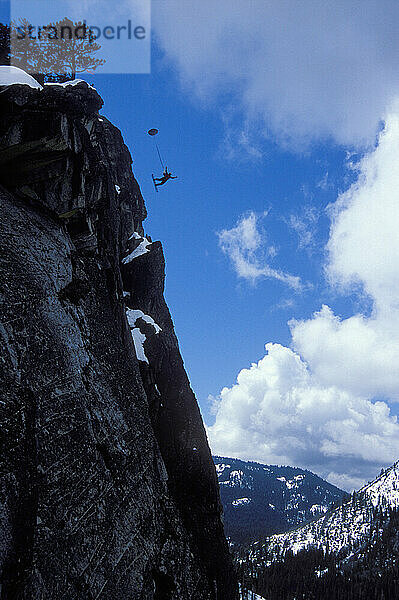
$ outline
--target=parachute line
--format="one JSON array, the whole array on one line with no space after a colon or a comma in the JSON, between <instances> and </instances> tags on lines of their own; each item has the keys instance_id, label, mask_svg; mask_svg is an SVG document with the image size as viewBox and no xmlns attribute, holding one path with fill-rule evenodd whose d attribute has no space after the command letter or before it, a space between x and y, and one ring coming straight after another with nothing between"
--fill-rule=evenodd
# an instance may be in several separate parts
<instances>
[{"instance_id":1,"label":"parachute line","mask_svg":"<svg viewBox=\"0 0 399 600\"><path fill-rule=\"evenodd\" d=\"M161 165L164 170L165 166L164 168L164 162L163 162L159 148L157 143L156 142L156 147L157 151L160 161Z\"/></svg>"},{"instance_id":2,"label":"parachute line","mask_svg":"<svg viewBox=\"0 0 399 600\"><path fill-rule=\"evenodd\" d=\"M154 135L155 137L159 132L159 130L155 128L151 128L153 129L149 129L147 133L152 137L154 138L154 141L158 155L162 167L165 171L165 167L158 144L155 141Z\"/></svg>"}]
</instances>

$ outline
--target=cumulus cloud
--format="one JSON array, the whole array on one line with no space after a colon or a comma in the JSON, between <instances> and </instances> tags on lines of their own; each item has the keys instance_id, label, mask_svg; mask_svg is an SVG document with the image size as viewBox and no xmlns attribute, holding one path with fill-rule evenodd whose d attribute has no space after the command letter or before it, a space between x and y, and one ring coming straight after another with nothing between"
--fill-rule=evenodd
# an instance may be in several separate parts
<instances>
[{"instance_id":1,"label":"cumulus cloud","mask_svg":"<svg viewBox=\"0 0 399 600\"><path fill-rule=\"evenodd\" d=\"M301 289L301 282L299 277L291 275L275 269L268 265L266 261L267 257L273 258L277 252L274 246L266 246L264 238L258 228L258 217L254 212L250 212L247 216L242 216L239 220L235 227L218 232L219 245L223 252L229 257L238 276L253 282L262 277L276 279L286 284L295 289Z\"/></svg>"},{"instance_id":2,"label":"cumulus cloud","mask_svg":"<svg viewBox=\"0 0 399 600\"><path fill-rule=\"evenodd\" d=\"M358 165L359 175L358 180L338 200L331 208L332 224L330 237L327 248L329 252L328 274L332 282L336 282L348 289L351 285L359 283L364 287L365 292L373 298L378 310L384 312L399 308L399 238L398 234L399 212L399 168L398 155L399 133L399 103L395 110L387 117L384 129L380 135L376 149L365 156Z\"/></svg>"},{"instance_id":3,"label":"cumulus cloud","mask_svg":"<svg viewBox=\"0 0 399 600\"><path fill-rule=\"evenodd\" d=\"M364 144L373 143L378 124L399 91L399 82L397 75L399 4L394 0L370 0L366 3L355 3L344 0L326 0L322 2L294 2L287 0L276 2L243 2L239 0L202 0L169 0L165 2L154 2L153 23L156 39L173 65L177 68L182 84L188 93L208 103L217 97L236 105L246 119L261 123L265 135L272 133L281 143L302 144L314 139L330 137L342 144Z\"/></svg>"},{"instance_id":4,"label":"cumulus cloud","mask_svg":"<svg viewBox=\"0 0 399 600\"><path fill-rule=\"evenodd\" d=\"M311 319L291 322L293 346L307 362L320 381L327 385L336 384L352 392L371 396L384 396L393 400L399 400L399 239L398 231L399 217L399 117L397 112L389 116L376 149L365 156L358 166L359 172L358 180L337 201L331 208L332 224L327 249L329 256L326 271L331 284L339 286L341 291L350 293L357 290L367 295L372 303L372 315L357 314L345 319L338 318L327 305L315 313Z\"/></svg>"},{"instance_id":5,"label":"cumulus cloud","mask_svg":"<svg viewBox=\"0 0 399 600\"><path fill-rule=\"evenodd\" d=\"M328 306L324 305L311 319L302 321L291 321L290 323L294 347L308 363L321 382L328 385L333 384L338 385L354 393L364 394L370 397L377 396L384 396L393 400L399 400L399 314L393 314L390 323L376 315L368 318L360 314L344 319L338 318Z\"/></svg>"},{"instance_id":6,"label":"cumulus cloud","mask_svg":"<svg viewBox=\"0 0 399 600\"><path fill-rule=\"evenodd\" d=\"M375 148L358 163L358 180L330 206L331 226L327 250L326 274L331 284L342 293L367 295L372 305L371 314L356 314L342 319L326 304L309 319L291 321L292 349L275 344L266 345L268 354L257 363L239 373L236 385L222 390L217 407L215 424L208 430L214 452L267 462L292 464L312 469L344 488L358 487L366 480L374 477L381 466L389 465L399 458L399 425L395 417L391 416L388 401L399 400L399 237L397 232L399 221L399 115L394 113L388 117ZM387 402L374 400L385 396Z\"/></svg>"},{"instance_id":7,"label":"cumulus cloud","mask_svg":"<svg viewBox=\"0 0 399 600\"><path fill-rule=\"evenodd\" d=\"M389 407L383 402L371 402L366 398L352 394L335 386L322 386L309 370L306 364L296 352L278 344L267 344L265 357L249 368L240 371L235 386L221 390L215 424L207 430L214 453L255 460L267 463L297 465L316 471L331 481L347 486L361 484L371 473L376 473L382 464L390 464L399 454L399 425L396 418L390 415Z\"/></svg>"}]
</instances>

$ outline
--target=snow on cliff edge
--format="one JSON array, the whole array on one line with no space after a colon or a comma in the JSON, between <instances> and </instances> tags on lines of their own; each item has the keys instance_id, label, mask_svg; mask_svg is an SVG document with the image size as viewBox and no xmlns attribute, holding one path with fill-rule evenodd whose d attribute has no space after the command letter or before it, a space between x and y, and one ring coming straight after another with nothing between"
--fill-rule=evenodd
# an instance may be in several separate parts
<instances>
[{"instance_id":1,"label":"snow on cliff edge","mask_svg":"<svg viewBox=\"0 0 399 600\"><path fill-rule=\"evenodd\" d=\"M42 86L30 75L21 69L13 66L0 66L0 86L6 86L16 84L20 84L27 85L32 88L42 89Z\"/></svg>"},{"instance_id":2,"label":"snow on cliff edge","mask_svg":"<svg viewBox=\"0 0 399 600\"><path fill-rule=\"evenodd\" d=\"M43 86L33 77L20 68L13 66L8 66L0 65L0 86L7 86L19 84L20 85L26 85L35 89L43 90ZM54 86L63 87L76 86L81 83L85 83L90 89L96 89L91 85L89 85L86 81L79 79L75 79L64 82L48 82L43 85L48 86Z\"/></svg>"}]
</instances>

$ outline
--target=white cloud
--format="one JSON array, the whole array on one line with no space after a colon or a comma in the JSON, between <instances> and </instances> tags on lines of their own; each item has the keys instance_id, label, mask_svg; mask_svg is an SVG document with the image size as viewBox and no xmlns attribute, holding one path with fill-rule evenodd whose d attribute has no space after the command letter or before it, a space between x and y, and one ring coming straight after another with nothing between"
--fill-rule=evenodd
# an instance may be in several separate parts
<instances>
[{"instance_id":1,"label":"white cloud","mask_svg":"<svg viewBox=\"0 0 399 600\"><path fill-rule=\"evenodd\" d=\"M293 309L295 305L295 301L291 298L285 298L272 307L272 310L284 310Z\"/></svg>"},{"instance_id":2,"label":"white cloud","mask_svg":"<svg viewBox=\"0 0 399 600\"><path fill-rule=\"evenodd\" d=\"M240 372L235 387L222 389L216 413L216 423L208 430L214 453L269 462L294 464L315 470L335 484L350 488L374 477L381 466L390 464L399 458L399 423L391 416L388 402L373 401L377 396L399 401L399 200L399 117L395 112L388 119L375 148L366 155L358 165L358 179L337 201L330 209L332 221L327 251L326 273L331 284L337 286L342 293L367 295L372 305L371 314L355 314L347 318L340 318L326 304L309 319L290 322L293 350L275 344L267 345L268 354L258 363Z\"/></svg>"},{"instance_id":3,"label":"white cloud","mask_svg":"<svg viewBox=\"0 0 399 600\"><path fill-rule=\"evenodd\" d=\"M319 218L319 214L315 207L309 205L302 208L301 214L292 214L285 221L289 228L293 230L298 235L298 248L303 249L312 250L315 244L315 238L317 223Z\"/></svg>"},{"instance_id":4,"label":"white cloud","mask_svg":"<svg viewBox=\"0 0 399 600\"><path fill-rule=\"evenodd\" d=\"M399 400L399 314L393 314L391 322L386 322L377 316L368 318L360 314L344 319L338 318L328 306L324 306L311 319L303 321L291 321L290 323L294 347L308 363L310 367L321 383L328 385L337 385L354 393L364 394L369 397L384 396L393 400Z\"/></svg>"},{"instance_id":5,"label":"white cloud","mask_svg":"<svg viewBox=\"0 0 399 600\"><path fill-rule=\"evenodd\" d=\"M365 478L357 476L352 476L345 474L332 472L327 475L327 480L341 489L349 491L356 490L360 489L365 483ZM379 474L377 470L375 473L370 473L369 481L371 481Z\"/></svg>"},{"instance_id":6,"label":"white cloud","mask_svg":"<svg viewBox=\"0 0 399 600\"><path fill-rule=\"evenodd\" d=\"M286 284L295 289L301 289L301 282L299 277L291 275L275 269L269 266L266 261L267 256L271 258L275 257L277 251L273 244L267 249L264 238L258 229L258 217L253 211L246 216L241 217L236 226L231 229L226 229L218 232L219 245L223 252L229 257L238 276L253 282L262 277L276 279Z\"/></svg>"},{"instance_id":7,"label":"white cloud","mask_svg":"<svg viewBox=\"0 0 399 600\"><path fill-rule=\"evenodd\" d=\"M398 155L399 133L399 105L396 111L387 116L385 128L380 135L376 149L365 156L359 164L359 178L346 193L342 194L332 209L332 225L330 239L327 247L329 254L328 273L332 281L346 287L358 283L362 284L366 293L373 298L379 311L389 311L399 308L399 237L398 233L399 213L399 166Z\"/></svg>"},{"instance_id":8,"label":"white cloud","mask_svg":"<svg viewBox=\"0 0 399 600\"><path fill-rule=\"evenodd\" d=\"M333 187L333 185L329 180L329 175L328 170L317 184L317 187L325 191L332 187Z\"/></svg>"},{"instance_id":9,"label":"white cloud","mask_svg":"<svg viewBox=\"0 0 399 600\"><path fill-rule=\"evenodd\" d=\"M348 485L352 482L360 483L371 474L375 474L381 464L390 464L399 454L399 425L394 417L390 416L388 406L382 402L373 403L361 396L356 396L334 386L323 386L319 384L298 354L280 344L266 344L267 355L257 363L239 373L236 384L230 388L224 388L221 393L215 423L208 431L212 450L217 454L255 460L266 463L297 465L311 469L343 485Z\"/></svg>"},{"instance_id":10,"label":"white cloud","mask_svg":"<svg viewBox=\"0 0 399 600\"><path fill-rule=\"evenodd\" d=\"M372 312L370 316L359 314L343 319L336 316L330 308L325 306L308 320L291 322L293 346L307 362L321 383L327 385L336 384L354 393L371 396L384 396L393 400L399 400L399 165L398 157L399 139L399 114L392 114L387 120L385 128L380 136L378 146L359 163L359 179L340 197L331 209L332 223L327 249L329 254L327 273L331 283L340 287L341 291L350 293L357 290L366 294L372 302Z\"/></svg>"},{"instance_id":11,"label":"white cloud","mask_svg":"<svg viewBox=\"0 0 399 600\"><path fill-rule=\"evenodd\" d=\"M360 144L373 142L378 123L399 91L399 81L397 77L399 4L394 0L369 0L365 3L342 0L299 2L284 0L277 2L243 2L239 0L184 0L153 2L153 24L157 40L179 72L182 84L187 92L207 103L217 98L237 105L247 119L262 122L265 135L271 131L282 143L301 144L317 138L330 137L342 144Z\"/></svg>"},{"instance_id":12,"label":"white cloud","mask_svg":"<svg viewBox=\"0 0 399 600\"><path fill-rule=\"evenodd\" d=\"M225 109L222 115L222 119L224 126L224 137L219 148L218 154L221 158L240 163L248 161L259 161L264 155L262 151L258 133L256 126L248 119L243 122L240 118L236 123L234 119L236 110L232 109Z\"/></svg>"}]
</instances>

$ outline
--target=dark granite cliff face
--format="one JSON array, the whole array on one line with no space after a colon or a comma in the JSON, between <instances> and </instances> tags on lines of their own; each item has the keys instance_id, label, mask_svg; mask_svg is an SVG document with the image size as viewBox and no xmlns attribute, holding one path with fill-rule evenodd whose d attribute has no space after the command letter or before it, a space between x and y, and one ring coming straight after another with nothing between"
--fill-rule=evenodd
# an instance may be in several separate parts
<instances>
[{"instance_id":1,"label":"dark granite cliff face","mask_svg":"<svg viewBox=\"0 0 399 600\"><path fill-rule=\"evenodd\" d=\"M0 422L1 429L0 538L1 599L236 600L237 592L220 516L221 510L216 477L197 404L185 372L169 312L163 297L164 261L161 243L145 238L142 223L146 213L140 190L131 170L131 158L118 130L97 112L103 103L96 92L84 83L73 86L46 86L42 91L19 85L0 88L1 312L1 379Z\"/></svg>"}]
</instances>

